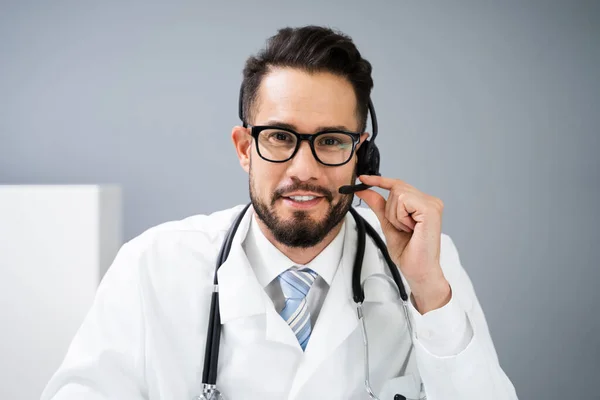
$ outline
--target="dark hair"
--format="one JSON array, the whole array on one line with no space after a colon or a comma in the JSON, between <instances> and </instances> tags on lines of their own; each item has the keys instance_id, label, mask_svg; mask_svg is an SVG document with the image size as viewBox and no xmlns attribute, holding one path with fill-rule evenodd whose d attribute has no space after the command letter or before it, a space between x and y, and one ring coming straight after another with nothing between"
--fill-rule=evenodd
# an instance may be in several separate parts
<instances>
[{"instance_id":1,"label":"dark hair","mask_svg":"<svg viewBox=\"0 0 600 400\"><path fill-rule=\"evenodd\" d=\"M360 132L365 131L370 94L373 87L373 80L371 76L372 66L367 60L363 58L350 37L342 33L329 28L310 25L297 28L286 27L278 30L277 34L269 38L265 47L255 56L248 57L243 71L242 98L243 115L246 123L252 117L259 87L263 77L268 73L271 67L289 67L301 69L310 73L315 72L328 72L347 78L353 87L357 101L357 113L360 124Z\"/></svg>"}]
</instances>

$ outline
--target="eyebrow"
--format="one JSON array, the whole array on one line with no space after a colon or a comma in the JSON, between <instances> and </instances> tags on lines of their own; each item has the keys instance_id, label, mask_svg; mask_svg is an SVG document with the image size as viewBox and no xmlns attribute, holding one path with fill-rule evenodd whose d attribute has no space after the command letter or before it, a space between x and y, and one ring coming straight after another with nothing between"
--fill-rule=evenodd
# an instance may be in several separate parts
<instances>
[{"instance_id":1,"label":"eyebrow","mask_svg":"<svg viewBox=\"0 0 600 400\"><path fill-rule=\"evenodd\" d=\"M260 125L266 125L273 126L294 131L299 131L295 125L275 120L270 120L265 123ZM331 126L320 126L316 128L315 132L328 131L345 131L350 132L351 130L346 127L342 125L335 125Z\"/></svg>"}]
</instances>

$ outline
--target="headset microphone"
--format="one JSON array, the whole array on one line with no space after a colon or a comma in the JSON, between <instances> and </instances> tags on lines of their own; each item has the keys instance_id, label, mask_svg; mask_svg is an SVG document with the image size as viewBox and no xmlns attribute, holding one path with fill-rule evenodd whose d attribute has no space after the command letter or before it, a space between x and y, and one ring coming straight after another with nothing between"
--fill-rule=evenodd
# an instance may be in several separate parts
<instances>
[{"instance_id":1,"label":"headset microphone","mask_svg":"<svg viewBox=\"0 0 600 400\"><path fill-rule=\"evenodd\" d=\"M371 187L372 186L368 185L361 183L362 184L352 185L347 185L341 186L338 190L340 194L353 194L357 192L365 190Z\"/></svg>"}]
</instances>

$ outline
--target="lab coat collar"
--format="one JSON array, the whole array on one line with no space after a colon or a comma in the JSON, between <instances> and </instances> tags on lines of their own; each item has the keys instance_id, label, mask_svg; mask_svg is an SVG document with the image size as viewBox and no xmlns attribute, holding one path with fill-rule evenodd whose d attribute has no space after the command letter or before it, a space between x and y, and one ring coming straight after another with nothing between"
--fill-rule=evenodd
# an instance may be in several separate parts
<instances>
[{"instance_id":1,"label":"lab coat collar","mask_svg":"<svg viewBox=\"0 0 600 400\"><path fill-rule=\"evenodd\" d=\"M256 213L253 213L250 223L249 231L247 236L243 243L244 248L251 265L259 282L264 289L270 282L287 269L291 268L295 264L289 258L275 247L263 234L256 220Z\"/></svg>"}]
</instances>

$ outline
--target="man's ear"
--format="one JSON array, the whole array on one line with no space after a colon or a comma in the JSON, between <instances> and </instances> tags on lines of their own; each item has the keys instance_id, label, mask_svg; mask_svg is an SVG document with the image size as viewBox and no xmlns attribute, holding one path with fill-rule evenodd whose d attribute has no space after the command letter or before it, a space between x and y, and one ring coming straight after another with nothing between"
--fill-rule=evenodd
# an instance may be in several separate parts
<instances>
[{"instance_id":1,"label":"man's ear","mask_svg":"<svg viewBox=\"0 0 600 400\"><path fill-rule=\"evenodd\" d=\"M356 149L354 155L355 164L358 163L358 149L360 148L364 141L366 141L370 134L366 132L362 134L361 133L359 143L357 144Z\"/></svg>"},{"instance_id":2,"label":"man's ear","mask_svg":"<svg viewBox=\"0 0 600 400\"><path fill-rule=\"evenodd\" d=\"M366 133L361 134L359 144L357 145L357 149L361 146L363 142L367 140L370 135L368 132L364 132Z\"/></svg>"},{"instance_id":3,"label":"man's ear","mask_svg":"<svg viewBox=\"0 0 600 400\"><path fill-rule=\"evenodd\" d=\"M244 128L243 126L235 126L232 130L231 137L239 159L240 164L245 171L249 173L250 159L250 155L252 148L252 137L249 132L248 128Z\"/></svg>"}]
</instances>

